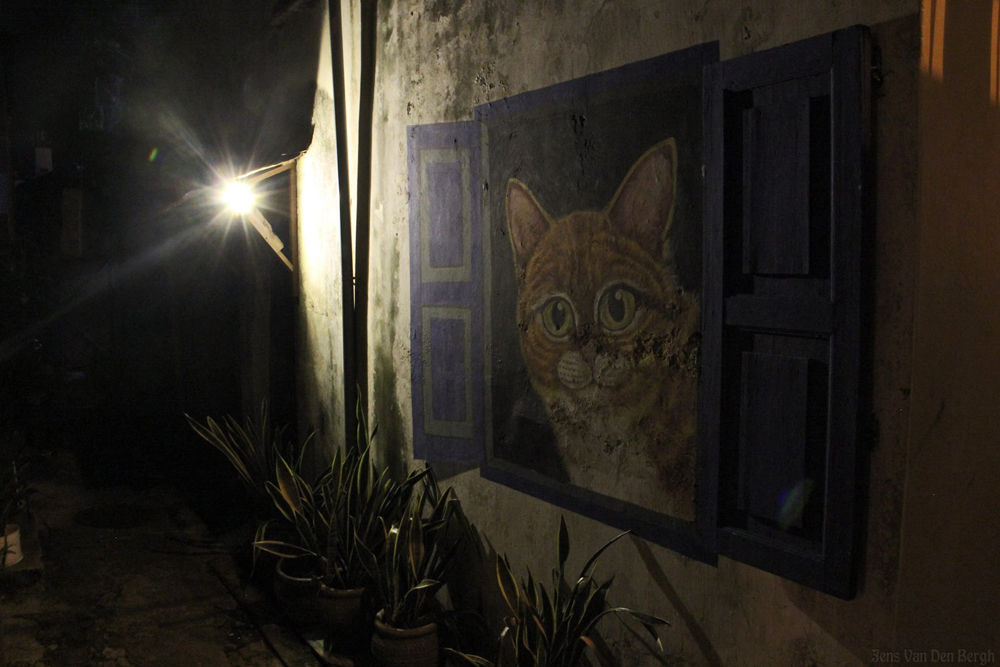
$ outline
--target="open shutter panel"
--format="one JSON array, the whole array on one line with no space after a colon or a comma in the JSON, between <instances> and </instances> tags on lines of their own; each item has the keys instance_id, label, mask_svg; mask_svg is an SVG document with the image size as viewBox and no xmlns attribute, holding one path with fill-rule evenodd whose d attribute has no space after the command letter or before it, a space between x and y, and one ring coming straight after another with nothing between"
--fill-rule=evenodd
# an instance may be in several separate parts
<instances>
[{"instance_id":1,"label":"open shutter panel","mask_svg":"<svg viewBox=\"0 0 1000 667\"><path fill-rule=\"evenodd\" d=\"M411 364L414 458L438 461L480 462L483 456L484 411L483 292L479 126L475 121L412 126L408 130L409 212L411 279Z\"/></svg>"},{"instance_id":2,"label":"open shutter panel","mask_svg":"<svg viewBox=\"0 0 1000 667\"><path fill-rule=\"evenodd\" d=\"M719 479L717 548L719 553L841 597L852 597L855 530L856 433L859 387L864 166L869 136L869 46L867 30L857 27L706 67L706 190L702 431Z\"/></svg>"}]
</instances>

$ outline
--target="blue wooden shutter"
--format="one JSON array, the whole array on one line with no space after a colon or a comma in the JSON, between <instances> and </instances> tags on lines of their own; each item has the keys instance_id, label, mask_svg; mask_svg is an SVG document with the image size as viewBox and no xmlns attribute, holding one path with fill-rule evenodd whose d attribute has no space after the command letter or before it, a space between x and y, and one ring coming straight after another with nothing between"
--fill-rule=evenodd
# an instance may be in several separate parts
<instances>
[{"instance_id":1,"label":"blue wooden shutter","mask_svg":"<svg viewBox=\"0 0 1000 667\"><path fill-rule=\"evenodd\" d=\"M414 458L429 460L479 462L483 455L484 414L483 285L481 210L481 172L478 123L458 122L409 127L408 134L409 205L411 300L411 367Z\"/></svg>"},{"instance_id":2,"label":"blue wooden shutter","mask_svg":"<svg viewBox=\"0 0 1000 667\"><path fill-rule=\"evenodd\" d=\"M717 552L840 597L852 597L856 526L857 424L862 387L860 379L866 187L866 156L870 140L870 52L868 30L856 27L706 67L706 177L701 429L718 481Z\"/></svg>"}]
</instances>

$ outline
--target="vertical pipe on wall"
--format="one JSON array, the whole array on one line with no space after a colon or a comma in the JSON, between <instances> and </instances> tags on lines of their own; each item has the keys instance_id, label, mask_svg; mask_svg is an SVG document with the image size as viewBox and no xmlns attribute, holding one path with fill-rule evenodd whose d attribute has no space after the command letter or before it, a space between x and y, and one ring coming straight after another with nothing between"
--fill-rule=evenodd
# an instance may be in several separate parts
<instances>
[{"instance_id":1,"label":"vertical pipe on wall","mask_svg":"<svg viewBox=\"0 0 1000 667\"><path fill-rule=\"evenodd\" d=\"M356 327L355 332L356 374L360 401L368 410L368 395L367 386L368 374L367 361L368 355L367 330L370 226L370 210L372 147L372 130L374 101L377 27L377 0L362 0L360 14L360 91L359 95L357 157L356 277L355 300Z\"/></svg>"},{"instance_id":2,"label":"vertical pipe on wall","mask_svg":"<svg viewBox=\"0 0 1000 667\"><path fill-rule=\"evenodd\" d=\"M357 423L355 408L357 404L357 355L355 347L356 316L355 309L354 271L352 253L349 167L346 117L348 101L346 95L343 48L344 34L340 0L329 0L332 69L334 92L334 104L341 238L342 293L343 309L342 317L344 357L344 394L346 443L355 442Z\"/></svg>"}]
</instances>

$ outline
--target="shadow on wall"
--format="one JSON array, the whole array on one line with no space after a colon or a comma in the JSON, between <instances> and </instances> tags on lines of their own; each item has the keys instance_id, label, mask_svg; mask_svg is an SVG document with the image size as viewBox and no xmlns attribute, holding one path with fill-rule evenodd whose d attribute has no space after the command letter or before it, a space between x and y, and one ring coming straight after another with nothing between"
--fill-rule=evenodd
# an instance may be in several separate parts
<instances>
[{"instance_id":1,"label":"shadow on wall","mask_svg":"<svg viewBox=\"0 0 1000 667\"><path fill-rule=\"evenodd\" d=\"M1000 237L996 214L1000 204L1000 48L1000 1L969 3L923 0L920 22L915 17L879 26L875 33L883 54L883 90L877 101L877 267L875 327L875 410L882 432L870 458L866 551L859 597L853 602L836 601L786 582L783 586L790 600L858 657L868 661L875 651L937 656L944 662L958 661L959 652L995 650L997 638L993 611L1000 596L1000 577L982 554L993 553L1000 522L993 509L1000 503L1000 492L992 482L1000 468L1000 426L995 417L995 397L1000 391L1000 351L995 344L1000 315L995 296L1000 288L995 259Z\"/></svg>"},{"instance_id":2,"label":"shadow on wall","mask_svg":"<svg viewBox=\"0 0 1000 667\"><path fill-rule=\"evenodd\" d=\"M1000 490L993 481L1000 472L1000 425L996 417L996 397L1000 391L1000 354L995 333L1000 329L999 279L995 255L1000 242L997 212L1000 208L1000 41L1000 1L970 3L942 0L923 0L919 138L921 169L920 188L920 272L917 284L910 441L902 533L905 537L899 568L897 641L899 650L957 652L941 661L958 661L957 651L995 651L999 637L994 615L1000 595L1000 575L989 565L1000 530Z\"/></svg>"},{"instance_id":3,"label":"shadow on wall","mask_svg":"<svg viewBox=\"0 0 1000 667\"><path fill-rule=\"evenodd\" d=\"M697 646L706 664L712 667L721 667L723 663L721 658L715 649L709 637L685 603L667 577L666 573L657 561L647 542L643 540L633 536L631 540L652 580L674 609ZM656 651L650 651L652 655L656 655ZM644 640L640 635L638 638Z\"/></svg>"},{"instance_id":4,"label":"shadow on wall","mask_svg":"<svg viewBox=\"0 0 1000 667\"><path fill-rule=\"evenodd\" d=\"M405 477L409 452L406 451L407 435L404 430L404 423L399 400L396 394L398 383L397 371L392 355L396 341L394 324L397 320L399 309L397 291L392 291L388 305L375 303L371 311L374 317L381 317L383 324L374 323L370 330L374 333L384 332L385 340L372 340L370 346L373 361L372 370L373 379L372 396L374 407L372 419L378 421L379 429L376 446L383 463L395 477ZM400 262L399 250L397 246L393 253L388 271L394 283L399 284Z\"/></svg>"}]
</instances>

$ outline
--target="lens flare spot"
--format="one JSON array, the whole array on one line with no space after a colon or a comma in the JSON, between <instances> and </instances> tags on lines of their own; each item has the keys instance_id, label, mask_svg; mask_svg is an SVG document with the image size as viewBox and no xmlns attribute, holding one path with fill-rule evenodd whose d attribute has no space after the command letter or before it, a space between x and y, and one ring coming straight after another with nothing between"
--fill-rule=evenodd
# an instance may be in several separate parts
<instances>
[{"instance_id":1,"label":"lens flare spot","mask_svg":"<svg viewBox=\"0 0 1000 667\"><path fill-rule=\"evenodd\" d=\"M148 159L149 163L154 163L159 155L159 151L158 147L154 147L150 153Z\"/></svg>"},{"instance_id":2,"label":"lens flare spot","mask_svg":"<svg viewBox=\"0 0 1000 667\"><path fill-rule=\"evenodd\" d=\"M808 478L799 481L791 487L782 492L778 500L778 523L783 530L787 530L791 526L800 522L810 495L814 485L813 480Z\"/></svg>"}]
</instances>

